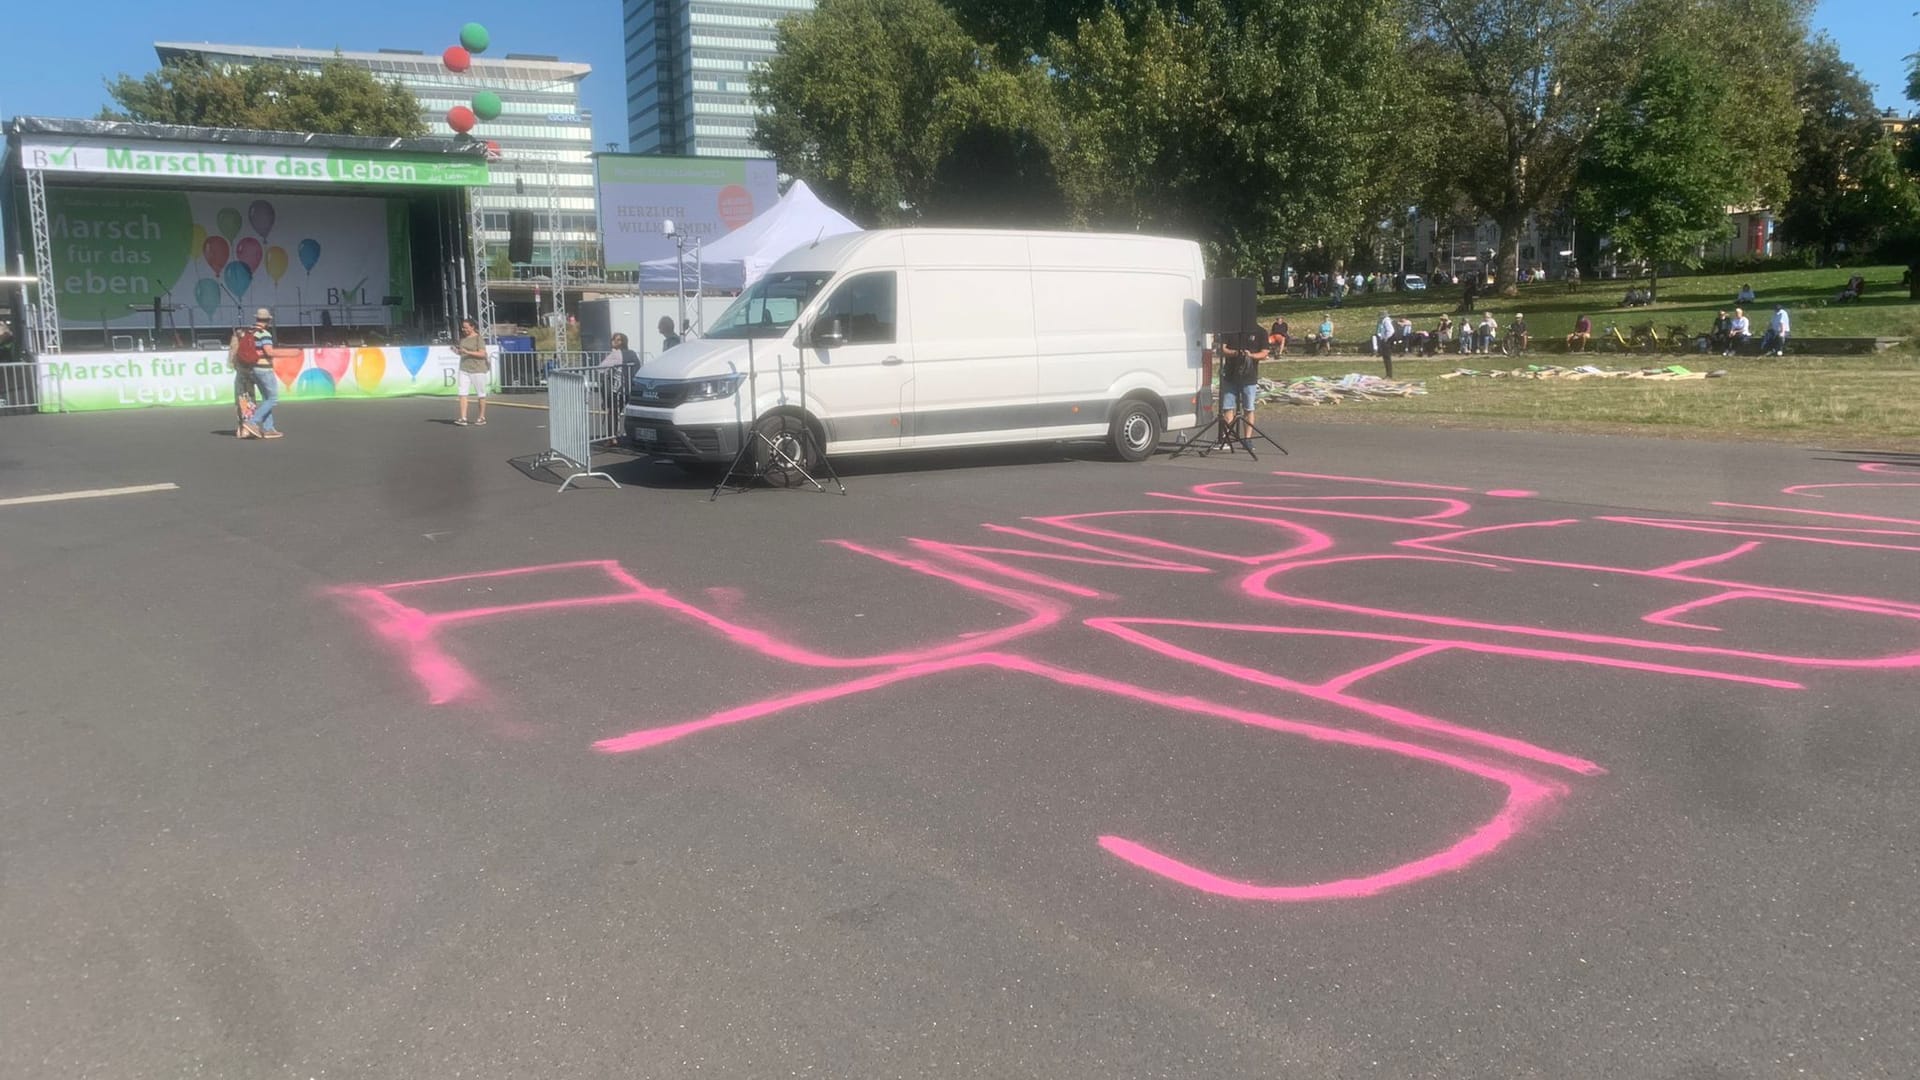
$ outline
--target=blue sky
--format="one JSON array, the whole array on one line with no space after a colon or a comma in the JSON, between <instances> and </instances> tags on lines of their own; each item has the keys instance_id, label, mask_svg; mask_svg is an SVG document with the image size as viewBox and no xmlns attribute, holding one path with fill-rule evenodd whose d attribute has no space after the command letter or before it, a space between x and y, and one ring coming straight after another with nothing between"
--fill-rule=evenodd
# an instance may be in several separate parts
<instances>
[{"instance_id":1,"label":"blue sky","mask_svg":"<svg viewBox=\"0 0 1920 1080\"><path fill-rule=\"evenodd\" d=\"M101 79L118 72L144 72L156 65L151 43L157 40L204 41L351 49L418 48L433 53L454 42L461 22L478 21L490 28L496 52L544 53L591 64L596 71L584 85L585 104L593 111L597 145L626 139L621 13L618 0L470 0L455 4L422 4L408 0L337 0L295 7L262 1L202 0L179 5L149 0L80 0L72 5L20 0L0 28L0 115L92 116L105 102ZM1920 49L1920 0L1820 0L1814 21L1875 86L1877 103L1904 111L1905 55ZM1738 42L1729 44L1728 59L1738 62Z\"/></svg>"}]
</instances>

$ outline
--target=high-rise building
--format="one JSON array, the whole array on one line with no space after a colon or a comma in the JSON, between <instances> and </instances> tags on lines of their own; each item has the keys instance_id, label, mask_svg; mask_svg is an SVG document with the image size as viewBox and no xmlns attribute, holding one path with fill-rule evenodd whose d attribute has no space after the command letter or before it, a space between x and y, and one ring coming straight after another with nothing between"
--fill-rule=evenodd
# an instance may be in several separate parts
<instances>
[{"instance_id":1,"label":"high-rise building","mask_svg":"<svg viewBox=\"0 0 1920 1080\"><path fill-rule=\"evenodd\" d=\"M750 75L774 55L777 25L782 19L812 11L815 0L623 0L627 75L630 152L696 156L765 157L752 141L755 111L751 98Z\"/></svg>"},{"instance_id":2,"label":"high-rise building","mask_svg":"<svg viewBox=\"0 0 1920 1080\"><path fill-rule=\"evenodd\" d=\"M242 67L263 62L283 63L310 70L335 57L406 87L418 98L423 118L432 134L451 135L444 118L451 107L469 104L474 93L490 89L502 99L502 116L475 126L473 136L500 146L491 184L476 191L488 247L505 250L508 240L508 211L517 208L534 210L534 264L550 268L556 239L564 259L581 259L597 241L591 113L580 106L579 84L592 70L588 64L562 62L551 56L508 54L499 58L475 56L470 71L459 75L446 70L439 57L416 50L385 49L374 52L335 52L330 50L222 44L156 43L159 60L194 57L212 66ZM548 217L554 201L558 203L558 231L554 231Z\"/></svg>"}]
</instances>

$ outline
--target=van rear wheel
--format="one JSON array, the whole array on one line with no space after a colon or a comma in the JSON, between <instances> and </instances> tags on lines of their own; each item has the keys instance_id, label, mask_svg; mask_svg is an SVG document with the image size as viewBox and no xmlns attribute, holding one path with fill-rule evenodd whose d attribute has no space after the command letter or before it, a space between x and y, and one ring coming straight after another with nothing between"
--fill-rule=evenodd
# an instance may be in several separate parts
<instances>
[{"instance_id":1,"label":"van rear wheel","mask_svg":"<svg viewBox=\"0 0 1920 1080\"><path fill-rule=\"evenodd\" d=\"M1144 461L1156 451L1162 436L1162 425L1156 410L1145 401L1131 400L1122 403L1111 424L1109 438L1111 447L1120 460L1133 462Z\"/></svg>"},{"instance_id":2,"label":"van rear wheel","mask_svg":"<svg viewBox=\"0 0 1920 1080\"><path fill-rule=\"evenodd\" d=\"M808 483L808 477L820 472L821 452L816 440L803 419L790 413L776 413L761 418L754 426L753 456L757 471L770 485L778 487L793 487Z\"/></svg>"}]
</instances>

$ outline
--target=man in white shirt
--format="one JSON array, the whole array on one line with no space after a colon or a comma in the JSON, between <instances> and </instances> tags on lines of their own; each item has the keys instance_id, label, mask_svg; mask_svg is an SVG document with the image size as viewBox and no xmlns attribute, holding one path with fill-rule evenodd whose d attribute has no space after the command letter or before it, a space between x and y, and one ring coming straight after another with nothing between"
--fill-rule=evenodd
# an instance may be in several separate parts
<instances>
[{"instance_id":1,"label":"man in white shirt","mask_svg":"<svg viewBox=\"0 0 1920 1080\"><path fill-rule=\"evenodd\" d=\"M1782 357L1790 332L1790 318L1784 306L1776 306L1769 327L1769 343L1772 348L1772 355ZM1763 354L1768 350L1763 349Z\"/></svg>"},{"instance_id":2,"label":"man in white shirt","mask_svg":"<svg viewBox=\"0 0 1920 1080\"><path fill-rule=\"evenodd\" d=\"M1730 356L1737 354L1750 338L1750 322L1743 308L1736 308L1729 332L1728 346L1723 355Z\"/></svg>"}]
</instances>

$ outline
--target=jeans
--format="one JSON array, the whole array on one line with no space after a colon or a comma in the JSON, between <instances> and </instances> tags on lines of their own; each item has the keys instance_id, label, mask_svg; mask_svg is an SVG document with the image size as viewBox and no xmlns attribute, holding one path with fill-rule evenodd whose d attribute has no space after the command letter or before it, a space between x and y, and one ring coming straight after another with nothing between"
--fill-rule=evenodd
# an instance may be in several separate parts
<instances>
[{"instance_id":1,"label":"jeans","mask_svg":"<svg viewBox=\"0 0 1920 1080\"><path fill-rule=\"evenodd\" d=\"M278 385L271 366L260 366L253 369L252 374L260 399L252 417L252 422L263 431L276 431L273 414L279 395Z\"/></svg>"}]
</instances>

